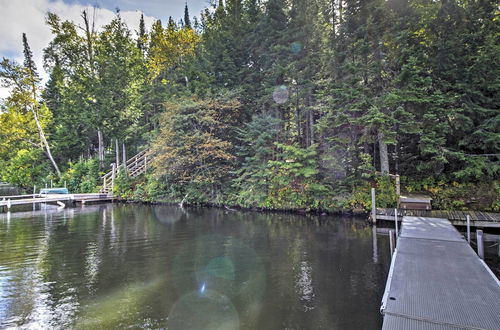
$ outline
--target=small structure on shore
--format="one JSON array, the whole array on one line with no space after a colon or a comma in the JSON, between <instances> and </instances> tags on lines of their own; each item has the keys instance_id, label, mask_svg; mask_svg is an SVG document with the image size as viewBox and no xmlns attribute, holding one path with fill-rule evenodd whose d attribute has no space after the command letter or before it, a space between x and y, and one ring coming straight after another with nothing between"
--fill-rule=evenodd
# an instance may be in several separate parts
<instances>
[{"instance_id":1,"label":"small structure on shore","mask_svg":"<svg viewBox=\"0 0 500 330\"><path fill-rule=\"evenodd\" d=\"M414 210L432 210L431 204L432 198L424 195L412 194L407 194L405 195L400 195L398 201L399 208L403 209Z\"/></svg>"}]
</instances>

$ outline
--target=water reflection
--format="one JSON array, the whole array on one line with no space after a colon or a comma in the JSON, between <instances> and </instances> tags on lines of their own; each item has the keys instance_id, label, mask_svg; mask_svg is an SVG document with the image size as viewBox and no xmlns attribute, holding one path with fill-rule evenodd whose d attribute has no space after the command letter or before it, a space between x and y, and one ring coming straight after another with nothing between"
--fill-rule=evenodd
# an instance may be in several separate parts
<instances>
[{"instance_id":1,"label":"water reflection","mask_svg":"<svg viewBox=\"0 0 500 330\"><path fill-rule=\"evenodd\" d=\"M14 327L53 328L134 328L275 329L354 329L379 327L381 320L378 310L389 262L389 255L377 251L388 251L387 238L374 236L371 228L363 221L330 217L303 216L284 214L263 214L211 209L183 209L167 206L98 205L78 209L56 210L52 209L0 215L0 328Z\"/></svg>"}]
</instances>

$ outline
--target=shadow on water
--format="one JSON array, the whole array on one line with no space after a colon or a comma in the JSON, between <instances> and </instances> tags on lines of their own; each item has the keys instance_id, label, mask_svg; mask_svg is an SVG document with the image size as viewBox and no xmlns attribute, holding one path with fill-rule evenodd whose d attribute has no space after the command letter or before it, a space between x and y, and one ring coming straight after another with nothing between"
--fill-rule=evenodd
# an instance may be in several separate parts
<instances>
[{"instance_id":1,"label":"shadow on water","mask_svg":"<svg viewBox=\"0 0 500 330\"><path fill-rule=\"evenodd\" d=\"M0 215L0 328L17 326L51 328L107 329L128 327L182 329L368 329L380 327L382 319L378 311L390 262L387 236L373 235L374 231L361 219L326 216L239 212L215 209L182 209L170 206L100 205L66 210L45 210Z\"/></svg>"}]
</instances>

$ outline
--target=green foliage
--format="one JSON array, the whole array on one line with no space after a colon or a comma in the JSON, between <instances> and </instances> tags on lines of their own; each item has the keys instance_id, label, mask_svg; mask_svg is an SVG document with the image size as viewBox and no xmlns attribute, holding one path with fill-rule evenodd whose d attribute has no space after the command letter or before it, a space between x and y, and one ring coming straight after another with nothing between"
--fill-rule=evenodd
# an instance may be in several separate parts
<instances>
[{"instance_id":1,"label":"green foliage","mask_svg":"<svg viewBox=\"0 0 500 330\"><path fill-rule=\"evenodd\" d=\"M107 169L115 139L126 143L129 156L151 143L155 155L152 174L139 179L117 178L116 193L130 199L230 203L251 207L290 208L370 208L369 188L376 184L381 207L395 205L391 179L377 175L379 171L403 175L408 190L431 193L435 199L435 207L498 209L498 187L489 183L498 180L500 162L499 115L500 60L498 4L494 0L474 1L292 0L246 1L212 1L213 10L206 9L199 20L191 21L186 4L183 23L177 24L171 17L165 26L158 20L148 30L141 16L136 39L119 14L103 27L94 29L86 11L81 22L64 21L49 12L46 22L54 37L44 51L45 67L50 76L42 92L27 39L24 35L25 66L3 59L1 73L2 82L13 90L0 109L0 173L23 185L31 185L32 174L24 176L11 165L40 159L37 149L42 146L46 156L52 147L57 162L70 165L64 176L74 190L91 192L99 183L94 163L69 161L93 156L100 144L98 133L102 134L107 157L99 166ZM466 188L476 192L484 202L473 204ZM56 177L47 172L40 177ZM475 189L482 186L487 194Z\"/></svg>"},{"instance_id":2,"label":"green foliage","mask_svg":"<svg viewBox=\"0 0 500 330\"><path fill-rule=\"evenodd\" d=\"M328 188L318 180L318 167L316 158L317 154L315 145L308 148L301 148L296 145L287 145L276 143L280 151L276 160L269 161L267 170L269 179L269 189L268 196L265 202L265 207L276 208L311 208L318 209L325 206L325 202L328 196Z\"/></svg>"},{"instance_id":3,"label":"green foliage","mask_svg":"<svg viewBox=\"0 0 500 330\"><path fill-rule=\"evenodd\" d=\"M241 161L241 164L235 172L237 176L233 182L233 187L237 189L237 195L234 202L240 205L247 206L263 206L268 195L269 181L268 163L276 154L276 147L274 143L278 138L280 121L270 115L266 115L254 116L251 122L246 123L244 127L237 130L240 144L237 154Z\"/></svg>"},{"instance_id":4,"label":"green foliage","mask_svg":"<svg viewBox=\"0 0 500 330\"><path fill-rule=\"evenodd\" d=\"M200 100L195 98L182 99L177 103L167 104L167 109L162 118L162 128L153 146L153 152L156 156L153 162L154 171L157 176L171 178L178 184L188 189L192 197L199 196L206 201L216 201L234 166L234 130L241 118L240 103L229 95L225 95L217 99Z\"/></svg>"},{"instance_id":5,"label":"green foliage","mask_svg":"<svg viewBox=\"0 0 500 330\"><path fill-rule=\"evenodd\" d=\"M32 191L33 186L41 187L44 186L44 179L50 172L50 166L47 161L43 158L43 152L39 149L30 149L32 150L21 149L16 152L14 156L10 158L8 162L0 162L0 168L1 166L0 175L1 181L10 183L18 187L24 188L28 191Z\"/></svg>"},{"instance_id":6,"label":"green foliage","mask_svg":"<svg viewBox=\"0 0 500 330\"><path fill-rule=\"evenodd\" d=\"M471 182L460 183L456 181L449 183L445 181L429 178L425 180L411 180L403 177L404 187L408 192L424 193L432 197L432 205L434 209L453 210L482 210L495 212L499 210L499 184L497 180L490 182L475 183Z\"/></svg>"},{"instance_id":7,"label":"green foliage","mask_svg":"<svg viewBox=\"0 0 500 330\"><path fill-rule=\"evenodd\" d=\"M134 189L136 182L137 181L133 179L126 175L122 168L118 173L114 181L113 191L113 195L116 196L126 199L131 199L134 193Z\"/></svg>"},{"instance_id":8,"label":"green foliage","mask_svg":"<svg viewBox=\"0 0 500 330\"><path fill-rule=\"evenodd\" d=\"M397 199L395 183L393 178L386 176L379 176L374 180L373 184L366 182L356 186L349 199L345 200L341 208L348 209L363 209L367 211L371 210L372 205L371 200L371 189L373 186L376 190L376 201L377 207L386 208L395 208L397 205Z\"/></svg>"},{"instance_id":9,"label":"green foliage","mask_svg":"<svg viewBox=\"0 0 500 330\"><path fill-rule=\"evenodd\" d=\"M62 175L59 181L59 186L66 184L66 186L71 193L92 193L97 191L98 187L101 183L98 166L98 161L94 158L89 158L74 163L70 162L66 171Z\"/></svg>"}]
</instances>

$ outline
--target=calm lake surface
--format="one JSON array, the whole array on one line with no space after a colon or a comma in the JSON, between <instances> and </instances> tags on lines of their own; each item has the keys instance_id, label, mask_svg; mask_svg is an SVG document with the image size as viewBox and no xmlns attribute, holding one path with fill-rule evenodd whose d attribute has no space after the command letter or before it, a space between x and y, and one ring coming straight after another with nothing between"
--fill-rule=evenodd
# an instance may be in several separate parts
<instances>
[{"instance_id":1,"label":"calm lake surface","mask_svg":"<svg viewBox=\"0 0 500 330\"><path fill-rule=\"evenodd\" d=\"M379 308L390 263L388 237L380 234L373 239L373 230L363 219L242 212L204 208L183 210L172 206L100 205L59 211L52 208L38 211L0 214L0 328L17 327L39 329L77 328L84 329L140 328L189 329L380 329L382 322Z\"/></svg>"}]
</instances>

